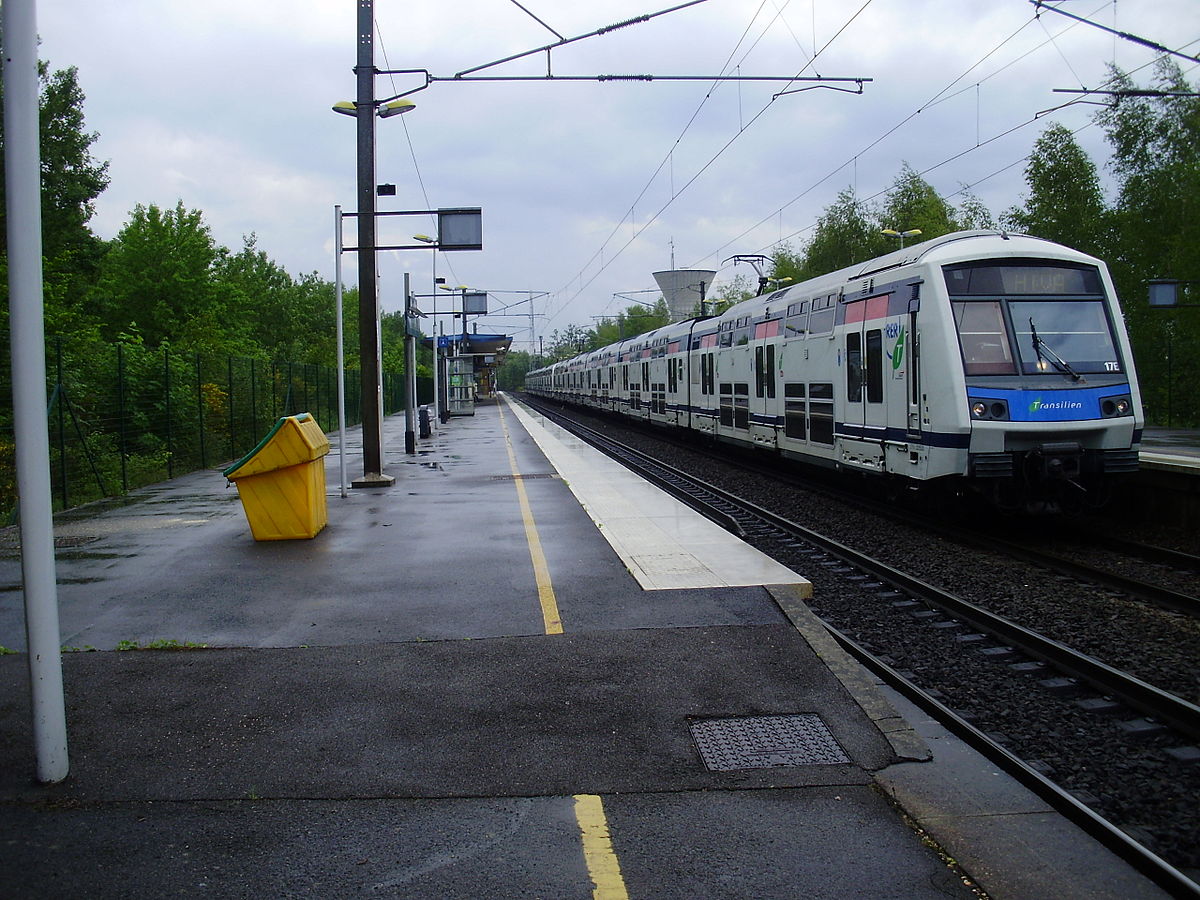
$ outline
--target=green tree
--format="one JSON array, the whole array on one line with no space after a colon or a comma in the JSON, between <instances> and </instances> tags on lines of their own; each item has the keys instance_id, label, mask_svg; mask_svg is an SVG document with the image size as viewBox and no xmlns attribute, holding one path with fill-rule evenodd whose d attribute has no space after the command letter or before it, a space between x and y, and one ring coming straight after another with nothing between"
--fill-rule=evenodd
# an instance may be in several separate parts
<instances>
[{"instance_id":1,"label":"green tree","mask_svg":"<svg viewBox=\"0 0 1200 900\"><path fill-rule=\"evenodd\" d=\"M498 371L497 376L497 383L500 390L513 391L523 389L526 374L535 367L535 359L532 353L524 351L510 351L505 357L505 361Z\"/></svg>"},{"instance_id":2,"label":"green tree","mask_svg":"<svg viewBox=\"0 0 1200 900\"><path fill-rule=\"evenodd\" d=\"M670 322L670 313L664 298L659 297L653 307L640 304L632 304L614 317L601 319L589 334L586 343L586 349L595 349L656 329Z\"/></svg>"},{"instance_id":3,"label":"green tree","mask_svg":"<svg viewBox=\"0 0 1200 900\"><path fill-rule=\"evenodd\" d=\"M757 286L753 284L747 275L740 273L729 280L721 283L709 298L711 314L720 314L730 307L753 297Z\"/></svg>"},{"instance_id":4,"label":"green tree","mask_svg":"<svg viewBox=\"0 0 1200 900\"><path fill-rule=\"evenodd\" d=\"M1176 63L1164 57L1157 62L1152 85L1161 95L1148 97L1120 96L1096 116L1114 152L1110 164L1119 186L1111 227L1118 238L1108 256L1132 336L1150 421L1161 423L1200 425L1200 317L1147 307L1146 280L1161 277L1200 282L1200 100ZM1116 69L1110 82L1117 91L1138 89L1127 74Z\"/></svg>"},{"instance_id":5,"label":"green tree","mask_svg":"<svg viewBox=\"0 0 1200 900\"><path fill-rule=\"evenodd\" d=\"M886 228L902 232L918 228L921 232L920 240L927 240L959 230L953 207L940 196L937 191L905 162L893 184L887 193L877 219L879 230ZM888 245L887 249L894 249L894 245Z\"/></svg>"},{"instance_id":6,"label":"green tree","mask_svg":"<svg viewBox=\"0 0 1200 900\"><path fill-rule=\"evenodd\" d=\"M87 225L94 213L94 201L108 185L107 164L95 161L90 148L99 135L86 131L83 107L85 98L74 67L52 72L45 62L39 63L40 92L39 96L45 308L48 334L93 332L95 320L86 298L105 246ZM8 217L4 183L0 178L0 233L6 233ZM0 324L7 337L7 302L0 304ZM0 297L7 300L7 276L0 285ZM0 121L0 148L4 142L3 125ZM0 258L7 250L0 246Z\"/></svg>"},{"instance_id":7,"label":"green tree","mask_svg":"<svg viewBox=\"0 0 1200 900\"><path fill-rule=\"evenodd\" d=\"M965 184L960 192L963 198L955 212L954 217L958 228L963 230L996 229L996 221L989 209Z\"/></svg>"},{"instance_id":8,"label":"green tree","mask_svg":"<svg viewBox=\"0 0 1200 900\"><path fill-rule=\"evenodd\" d=\"M174 209L165 211L154 205L137 204L128 221L111 244L102 264L96 299L107 339L115 339L123 333L137 333L152 348L167 340L183 349L200 352L248 349L227 317L216 288L215 269L221 254L199 210L187 210L180 200Z\"/></svg>"},{"instance_id":9,"label":"green tree","mask_svg":"<svg viewBox=\"0 0 1200 900\"><path fill-rule=\"evenodd\" d=\"M1096 166L1076 141L1072 131L1058 123L1049 126L1037 140L1025 170L1025 178L1029 193L1022 206L1013 207L1004 214L1005 225L1014 230L1046 238L1095 255L1104 255L1103 236L1108 233L1108 213Z\"/></svg>"},{"instance_id":10,"label":"green tree","mask_svg":"<svg viewBox=\"0 0 1200 900\"><path fill-rule=\"evenodd\" d=\"M805 248L799 268L793 269L796 258L781 254L776 256L775 278L791 277L797 282L828 273L870 258L887 248L880 235L876 216L871 209L858 200L853 189L848 187L839 193L834 203L827 207L818 220L813 236Z\"/></svg>"},{"instance_id":11,"label":"green tree","mask_svg":"<svg viewBox=\"0 0 1200 900\"><path fill-rule=\"evenodd\" d=\"M248 355L260 348L270 357L311 363L306 341L310 324L301 303L302 295L290 275L256 246L256 238L253 234L244 238L242 251L232 255L225 247L217 247L211 268L212 290L225 317L222 332L231 343L230 351Z\"/></svg>"}]
</instances>

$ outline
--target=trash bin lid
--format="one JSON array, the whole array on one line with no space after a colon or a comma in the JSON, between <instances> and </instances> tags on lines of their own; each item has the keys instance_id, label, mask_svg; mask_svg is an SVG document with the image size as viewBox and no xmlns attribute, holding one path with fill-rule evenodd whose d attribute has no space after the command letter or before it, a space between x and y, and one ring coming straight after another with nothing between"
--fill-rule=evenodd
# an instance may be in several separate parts
<instances>
[{"instance_id":1,"label":"trash bin lid","mask_svg":"<svg viewBox=\"0 0 1200 900\"><path fill-rule=\"evenodd\" d=\"M330 448L328 441L314 417L307 413L279 418L269 433L246 455L223 471L223 475L231 481L291 466L314 461L326 455Z\"/></svg>"}]
</instances>

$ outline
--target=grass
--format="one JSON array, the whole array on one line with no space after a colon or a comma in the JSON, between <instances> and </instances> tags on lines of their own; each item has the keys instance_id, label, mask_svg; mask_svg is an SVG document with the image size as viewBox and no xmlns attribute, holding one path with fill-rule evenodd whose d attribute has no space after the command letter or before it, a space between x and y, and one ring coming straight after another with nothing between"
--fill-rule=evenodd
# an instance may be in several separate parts
<instances>
[{"instance_id":1,"label":"grass","mask_svg":"<svg viewBox=\"0 0 1200 900\"><path fill-rule=\"evenodd\" d=\"M207 644L188 641L180 641L176 639L157 639L141 645L137 640L122 640L114 647L118 651L143 650L191 650L207 648Z\"/></svg>"}]
</instances>

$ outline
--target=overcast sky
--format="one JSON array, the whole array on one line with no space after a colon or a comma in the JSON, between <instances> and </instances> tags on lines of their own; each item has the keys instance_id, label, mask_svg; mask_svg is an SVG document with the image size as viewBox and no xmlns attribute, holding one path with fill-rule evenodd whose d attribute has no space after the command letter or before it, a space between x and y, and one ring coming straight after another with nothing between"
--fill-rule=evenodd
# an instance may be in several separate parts
<instances>
[{"instance_id":1,"label":"overcast sky","mask_svg":"<svg viewBox=\"0 0 1200 900\"><path fill-rule=\"evenodd\" d=\"M708 0L688 8L553 50L549 63L555 76L604 74L790 76L871 79L860 94L821 89L779 96L783 84L687 82L438 82L413 95L417 110L378 122L378 181L397 184L397 196L381 198L380 209L412 210L482 206L485 250L436 255L437 275L491 293L491 310L511 303L519 318L482 318L478 330L510 332L521 350L532 340L657 297L652 272L674 267L718 269L717 283L752 269L723 263L734 254L769 253L780 240L800 248L826 205L848 185L866 199L885 191L906 161L946 197L968 185L996 215L1019 200L1024 187L1022 161L1047 123L1087 126L1095 106L1079 105L1037 116L1076 97L1052 89L1099 86L1111 61L1131 71L1153 60L1153 51L1019 0ZM315 271L333 280L334 204L355 207L355 125L329 108L355 94L356 2L328 0L39 0L40 55L55 68L77 66L96 158L109 161L110 186L98 201L93 227L104 238L116 235L137 203L201 210L217 241L236 250L251 232L262 250L294 275ZM424 69L439 78L592 31L684 2L504 0L375 0L376 64L380 69ZM1107 26L1200 55L1200 4L1195 0L1064 0L1063 9ZM381 253L381 294L385 311L401 307L402 273L409 270L418 293L431 292L435 254L425 250ZM384 244L435 230L429 219L397 217L381 231ZM546 53L476 73L509 76L547 74ZM377 99L421 86L423 77L378 76ZM1107 154L1100 130L1092 125L1077 136L1100 164ZM345 278L357 282L354 254L345 254Z\"/></svg>"}]
</instances>

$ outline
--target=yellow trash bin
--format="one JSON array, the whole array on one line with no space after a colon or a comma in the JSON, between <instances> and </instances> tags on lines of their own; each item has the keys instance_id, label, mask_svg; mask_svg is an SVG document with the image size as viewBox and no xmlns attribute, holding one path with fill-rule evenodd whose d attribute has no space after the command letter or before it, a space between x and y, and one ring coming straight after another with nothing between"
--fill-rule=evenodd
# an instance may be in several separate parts
<instances>
[{"instance_id":1,"label":"yellow trash bin","mask_svg":"<svg viewBox=\"0 0 1200 900\"><path fill-rule=\"evenodd\" d=\"M323 458L331 450L328 440L314 418L306 412L293 416L280 418L271 431L252 451L224 471L224 476L236 485L254 538L259 541L313 538L328 522Z\"/></svg>"}]
</instances>

